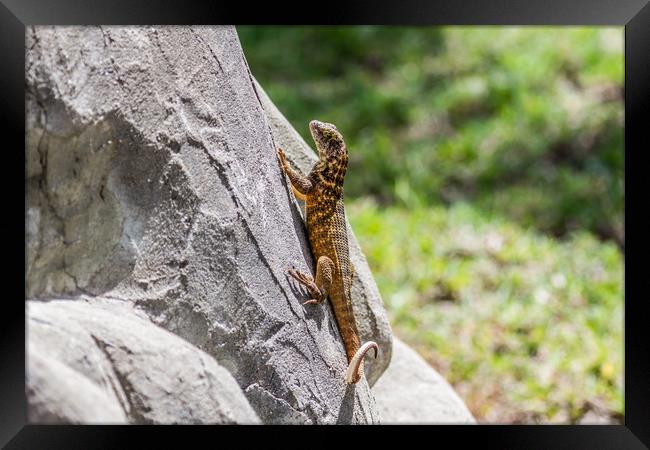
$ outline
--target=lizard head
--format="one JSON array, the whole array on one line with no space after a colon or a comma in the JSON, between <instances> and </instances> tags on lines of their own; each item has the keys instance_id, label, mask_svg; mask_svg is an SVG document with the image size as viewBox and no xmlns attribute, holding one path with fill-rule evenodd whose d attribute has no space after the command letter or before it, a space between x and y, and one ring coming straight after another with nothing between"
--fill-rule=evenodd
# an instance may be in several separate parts
<instances>
[{"instance_id":1,"label":"lizard head","mask_svg":"<svg viewBox=\"0 0 650 450\"><path fill-rule=\"evenodd\" d=\"M343 155L347 155L347 149L341 134L333 124L312 120L309 125L311 134L316 144L321 159L334 159Z\"/></svg>"}]
</instances>

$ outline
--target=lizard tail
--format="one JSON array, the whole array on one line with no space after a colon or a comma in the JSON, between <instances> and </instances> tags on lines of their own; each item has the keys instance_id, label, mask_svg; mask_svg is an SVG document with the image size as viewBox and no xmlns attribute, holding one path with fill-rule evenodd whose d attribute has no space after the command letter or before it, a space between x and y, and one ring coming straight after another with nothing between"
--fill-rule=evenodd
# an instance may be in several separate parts
<instances>
[{"instance_id":1,"label":"lizard tail","mask_svg":"<svg viewBox=\"0 0 650 450\"><path fill-rule=\"evenodd\" d=\"M378 346L374 341L369 341L361 346L350 361L348 368L346 372L346 382L349 384L353 384L357 382L361 379L363 366L363 360L366 354L371 348L374 349L374 357L377 358L378 350Z\"/></svg>"}]
</instances>

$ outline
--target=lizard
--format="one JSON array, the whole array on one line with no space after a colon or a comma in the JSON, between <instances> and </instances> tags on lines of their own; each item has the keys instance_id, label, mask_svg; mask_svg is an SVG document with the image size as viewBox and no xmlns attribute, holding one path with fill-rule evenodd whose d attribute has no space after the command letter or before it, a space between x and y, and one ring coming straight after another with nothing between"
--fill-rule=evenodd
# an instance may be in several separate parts
<instances>
[{"instance_id":1,"label":"lizard","mask_svg":"<svg viewBox=\"0 0 650 450\"><path fill-rule=\"evenodd\" d=\"M341 134L333 124L312 120L309 124L309 129L318 151L319 159L306 176L291 167L281 147L277 151L282 171L289 179L294 195L305 203L307 233L313 255L317 263L315 276L290 268L286 272L305 287L311 298L302 304L322 304L329 296L344 345L348 361L348 366L345 378L348 384L358 383L363 373L363 361L366 354L370 349L374 349L374 357L377 358L378 346L373 340L361 345L356 319L353 313L351 291L353 268L349 258L349 253L345 213L343 198L343 187L348 161L348 150Z\"/></svg>"}]
</instances>

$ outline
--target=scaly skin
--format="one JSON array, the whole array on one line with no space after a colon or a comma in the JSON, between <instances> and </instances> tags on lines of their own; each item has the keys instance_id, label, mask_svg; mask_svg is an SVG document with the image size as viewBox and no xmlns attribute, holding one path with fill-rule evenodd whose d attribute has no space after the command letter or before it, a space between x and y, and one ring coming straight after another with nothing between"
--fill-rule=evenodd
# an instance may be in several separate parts
<instances>
[{"instance_id":1,"label":"scaly skin","mask_svg":"<svg viewBox=\"0 0 650 450\"><path fill-rule=\"evenodd\" d=\"M363 357L370 348L374 348L376 358L378 348L376 343L370 342L361 346L357 324L353 312L351 294L353 267L350 263L343 195L343 187L348 159L347 148L341 135L334 125L312 120L310 130L319 152L319 160L307 176L303 176L289 165L282 149L277 149L283 171L289 178L296 197L306 202L306 218L308 235L312 251L317 262L316 277L291 269L287 272L306 287L311 297L305 304L321 303L329 296L344 344L349 364L346 380L349 384L358 382L363 374Z\"/></svg>"}]
</instances>

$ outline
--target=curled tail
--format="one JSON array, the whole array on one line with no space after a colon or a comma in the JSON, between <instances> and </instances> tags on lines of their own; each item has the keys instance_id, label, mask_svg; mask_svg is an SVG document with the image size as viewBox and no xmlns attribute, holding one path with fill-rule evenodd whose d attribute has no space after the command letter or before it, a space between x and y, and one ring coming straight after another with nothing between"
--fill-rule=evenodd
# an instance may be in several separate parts
<instances>
[{"instance_id":1,"label":"curled tail","mask_svg":"<svg viewBox=\"0 0 650 450\"><path fill-rule=\"evenodd\" d=\"M349 363L346 373L346 383L351 384L357 383L360 380L363 373L363 361L366 354L371 348L374 349L374 357L376 360L378 353L378 346L374 341L370 341L363 344L355 353Z\"/></svg>"}]
</instances>

